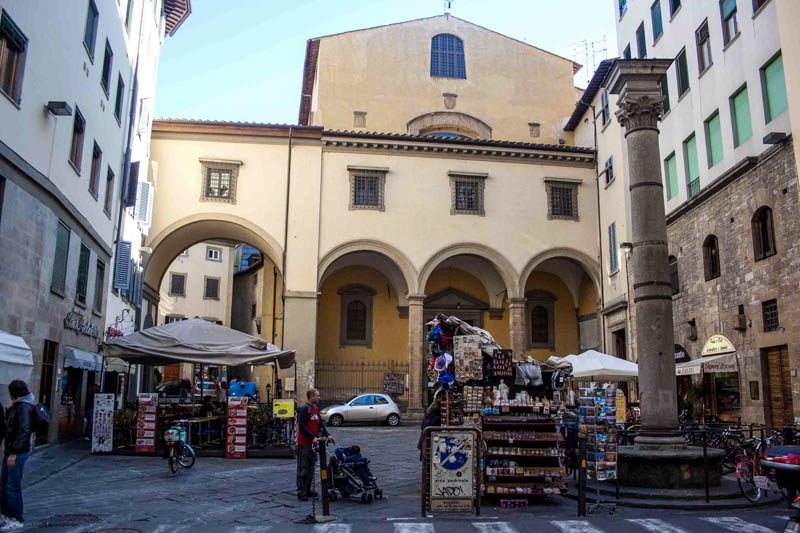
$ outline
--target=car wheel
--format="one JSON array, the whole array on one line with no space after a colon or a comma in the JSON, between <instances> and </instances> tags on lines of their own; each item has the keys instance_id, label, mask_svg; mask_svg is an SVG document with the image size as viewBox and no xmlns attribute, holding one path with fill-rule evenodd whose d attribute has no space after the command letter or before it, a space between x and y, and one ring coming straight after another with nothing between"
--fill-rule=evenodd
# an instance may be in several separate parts
<instances>
[{"instance_id":1,"label":"car wheel","mask_svg":"<svg viewBox=\"0 0 800 533\"><path fill-rule=\"evenodd\" d=\"M396 426L400 423L400 418L398 414L392 413L387 417L386 422L389 426Z\"/></svg>"},{"instance_id":2,"label":"car wheel","mask_svg":"<svg viewBox=\"0 0 800 533\"><path fill-rule=\"evenodd\" d=\"M344 420L343 416L339 414L334 414L329 417L328 425L335 427L339 427L343 424Z\"/></svg>"}]
</instances>

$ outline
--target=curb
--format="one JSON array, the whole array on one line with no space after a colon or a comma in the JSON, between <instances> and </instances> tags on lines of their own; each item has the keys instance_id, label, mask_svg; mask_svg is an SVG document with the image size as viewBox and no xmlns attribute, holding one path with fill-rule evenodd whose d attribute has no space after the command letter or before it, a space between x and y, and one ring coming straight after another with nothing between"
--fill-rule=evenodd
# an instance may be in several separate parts
<instances>
[{"instance_id":1,"label":"curb","mask_svg":"<svg viewBox=\"0 0 800 533\"><path fill-rule=\"evenodd\" d=\"M770 496L762 498L759 502L752 502L741 499L735 502L730 499L714 500L708 503L704 502L669 500L652 500L625 498L616 499L612 496L607 499L600 498L601 503L608 504L614 504L622 507L675 510L697 511L718 510L747 509L774 505L784 501L781 496ZM587 504L595 503L596 499L587 495ZM565 496L573 500L577 500L577 495L569 494Z\"/></svg>"}]
</instances>

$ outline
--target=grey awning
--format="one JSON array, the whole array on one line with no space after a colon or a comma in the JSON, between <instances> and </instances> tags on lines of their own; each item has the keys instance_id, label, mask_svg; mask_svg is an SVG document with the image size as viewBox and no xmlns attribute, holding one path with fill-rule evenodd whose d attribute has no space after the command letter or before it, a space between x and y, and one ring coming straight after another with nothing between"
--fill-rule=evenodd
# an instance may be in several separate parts
<instances>
[{"instance_id":1,"label":"grey awning","mask_svg":"<svg viewBox=\"0 0 800 533\"><path fill-rule=\"evenodd\" d=\"M68 367L91 371L102 371L102 358L98 354L79 349L71 346L66 346L64 349L64 368Z\"/></svg>"}]
</instances>

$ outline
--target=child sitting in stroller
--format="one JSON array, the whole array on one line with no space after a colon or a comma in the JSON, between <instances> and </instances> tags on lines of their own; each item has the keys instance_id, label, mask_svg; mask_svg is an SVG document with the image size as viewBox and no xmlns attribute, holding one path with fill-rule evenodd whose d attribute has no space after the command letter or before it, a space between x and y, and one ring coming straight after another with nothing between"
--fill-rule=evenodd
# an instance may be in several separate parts
<instances>
[{"instance_id":1,"label":"child sitting in stroller","mask_svg":"<svg viewBox=\"0 0 800 533\"><path fill-rule=\"evenodd\" d=\"M332 475L333 487L330 491L331 500L336 500L336 491L340 492L343 497L360 496L363 503L371 503L375 498L382 499L382 491L378 486L368 467L369 460L361 455L360 446L353 445L347 448L336 448L335 453L330 460L329 469Z\"/></svg>"}]
</instances>

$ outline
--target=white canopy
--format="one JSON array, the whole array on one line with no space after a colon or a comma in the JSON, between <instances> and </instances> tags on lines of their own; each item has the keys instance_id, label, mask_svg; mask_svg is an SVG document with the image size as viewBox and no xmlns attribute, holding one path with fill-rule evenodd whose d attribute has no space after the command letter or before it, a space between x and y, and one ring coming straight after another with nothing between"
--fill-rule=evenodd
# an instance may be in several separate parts
<instances>
[{"instance_id":1,"label":"white canopy","mask_svg":"<svg viewBox=\"0 0 800 533\"><path fill-rule=\"evenodd\" d=\"M10 402L7 390L7 384L16 379L20 379L30 384L31 372L33 368L32 351L23 338L0 330L0 401L3 405L8 406Z\"/></svg>"},{"instance_id":2,"label":"white canopy","mask_svg":"<svg viewBox=\"0 0 800 533\"><path fill-rule=\"evenodd\" d=\"M65 368L69 367L91 371L102 371L102 359L98 354L70 346L65 346L64 350L65 356L63 365Z\"/></svg>"},{"instance_id":3,"label":"white canopy","mask_svg":"<svg viewBox=\"0 0 800 533\"><path fill-rule=\"evenodd\" d=\"M593 350L588 350L578 355L568 355L564 357L550 357L546 363L558 369L571 370L570 377L578 379L589 380L624 381L632 380L638 376L638 364Z\"/></svg>"},{"instance_id":4,"label":"white canopy","mask_svg":"<svg viewBox=\"0 0 800 533\"><path fill-rule=\"evenodd\" d=\"M704 371L707 373L712 372L737 372L735 357L735 353L725 353L723 354L702 357L685 362L676 364L676 376L700 374Z\"/></svg>"}]
</instances>

